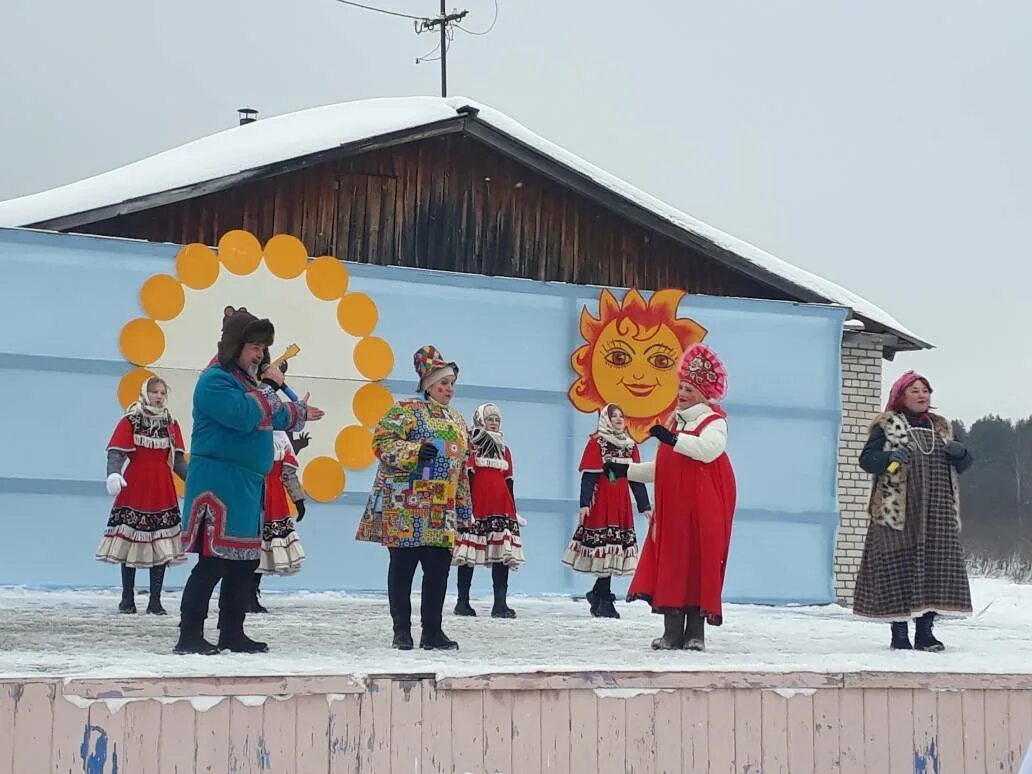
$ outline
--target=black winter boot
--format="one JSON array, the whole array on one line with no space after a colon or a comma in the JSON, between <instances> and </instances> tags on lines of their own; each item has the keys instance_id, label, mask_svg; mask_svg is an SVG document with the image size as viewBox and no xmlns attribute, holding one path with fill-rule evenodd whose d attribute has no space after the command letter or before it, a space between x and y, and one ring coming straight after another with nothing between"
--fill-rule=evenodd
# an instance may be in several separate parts
<instances>
[{"instance_id":1,"label":"black winter boot","mask_svg":"<svg viewBox=\"0 0 1032 774\"><path fill-rule=\"evenodd\" d=\"M420 643L420 648L427 650L458 650L459 646L457 642L449 638L439 628L435 631L428 631L424 629L421 634Z\"/></svg>"},{"instance_id":2,"label":"black winter boot","mask_svg":"<svg viewBox=\"0 0 1032 774\"><path fill-rule=\"evenodd\" d=\"M929 652L943 652L945 648L944 644L936 639L932 633L933 624L935 616L935 612L928 612L915 620L916 627L915 632L914 649Z\"/></svg>"},{"instance_id":3,"label":"black winter boot","mask_svg":"<svg viewBox=\"0 0 1032 774\"><path fill-rule=\"evenodd\" d=\"M492 618L512 619L516 618L516 612L507 606L507 585L509 569L506 565L496 564L492 567L493 588L494 594L494 603L491 614Z\"/></svg>"},{"instance_id":4,"label":"black winter boot","mask_svg":"<svg viewBox=\"0 0 1032 774\"><path fill-rule=\"evenodd\" d=\"M204 618L199 620L183 620L180 624L180 634L177 642L172 652L180 655L189 654L214 655L218 653L218 648L203 637Z\"/></svg>"},{"instance_id":5,"label":"black winter boot","mask_svg":"<svg viewBox=\"0 0 1032 774\"><path fill-rule=\"evenodd\" d=\"M685 627L685 631L684 648L689 650L698 651L705 651L705 619L698 608L693 608L687 613Z\"/></svg>"},{"instance_id":6,"label":"black winter boot","mask_svg":"<svg viewBox=\"0 0 1032 774\"><path fill-rule=\"evenodd\" d=\"M136 568L121 564L122 595L118 608L118 612L125 614L136 614L137 610L134 599L135 587Z\"/></svg>"},{"instance_id":7,"label":"black winter boot","mask_svg":"<svg viewBox=\"0 0 1032 774\"><path fill-rule=\"evenodd\" d=\"M147 614L166 615L167 612L161 603L161 595L166 565L153 566L149 570L149 600L146 610Z\"/></svg>"},{"instance_id":8,"label":"black winter boot","mask_svg":"<svg viewBox=\"0 0 1032 774\"><path fill-rule=\"evenodd\" d=\"M263 653L269 650L267 643L253 640L246 635L243 630L243 620L230 620L224 615L220 615L219 628L219 635L217 649L240 653Z\"/></svg>"},{"instance_id":9,"label":"black winter boot","mask_svg":"<svg viewBox=\"0 0 1032 774\"><path fill-rule=\"evenodd\" d=\"M392 644L393 648L406 651L413 649L414 645L409 626L404 627L395 627Z\"/></svg>"},{"instance_id":10,"label":"black winter boot","mask_svg":"<svg viewBox=\"0 0 1032 774\"><path fill-rule=\"evenodd\" d=\"M585 594L585 598L589 603L591 615L594 617L613 617L611 616L603 616L600 610L604 601L611 595L611 578L608 576L602 576L597 578L593 588Z\"/></svg>"},{"instance_id":11,"label":"black winter boot","mask_svg":"<svg viewBox=\"0 0 1032 774\"><path fill-rule=\"evenodd\" d=\"M262 574L257 572L253 574L252 586L248 591L248 596L245 608L245 613L268 613L268 610L259 602L260 590L260 585Z\"/></svg>"},{"instance_id":12,"label":"black winter boot","mask_svg":"<svg viewBox=\"0 0 1032 774\"><path fill-rule=\"evenodd\" d=\"M477 615L475 610L471 606L469 600L469 596L474 567L469 565L458 566L457 573L457 579L458 597L454 612L455 615L473 617Z\"/></svg>"},{"instance_id":13,"label":"black winter boot","mask_svg":"<svg viewBox=\"0 0 1032 774\"><path fill-rule=\"evenodd\" d=\"M891 623L891 642L890 647L894 650L912 650L913 648L909 637L908 622L904 621L900 622L895 622Z\"/></svg>"},{"instance_id":14,"label":"black winter boot","mask_svg":"<svg viewBox=\"0 0 1032 774\"><path fill-rule=\"evenodd\" d=\"M653 650L674 650L681 649L684 644L686 615L673 613L664 613L664 634L660 637L653 640L651 645Z\"/></svg>"}]
</instances>

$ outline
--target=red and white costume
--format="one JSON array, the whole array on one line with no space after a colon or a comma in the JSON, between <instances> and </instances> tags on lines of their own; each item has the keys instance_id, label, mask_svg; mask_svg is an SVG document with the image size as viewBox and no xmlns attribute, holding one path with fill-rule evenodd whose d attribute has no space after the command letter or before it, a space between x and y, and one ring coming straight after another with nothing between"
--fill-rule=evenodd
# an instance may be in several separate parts
<instances>
[{"instance_id":1,"label":"red and white costume","mask_svg":"<svg viewBox=\"0 0 1032 774\"><path fill-rule=\"evenodd\" d=\"M274 431L274 461L265 481L263 525L260 559L258 572L266 574L289 575L299 571L305 558L305 553L295 530L294 520L288 502L296 502L304 497L297 475L298 464L286 432Z\"/></svg>"}]
</instances>

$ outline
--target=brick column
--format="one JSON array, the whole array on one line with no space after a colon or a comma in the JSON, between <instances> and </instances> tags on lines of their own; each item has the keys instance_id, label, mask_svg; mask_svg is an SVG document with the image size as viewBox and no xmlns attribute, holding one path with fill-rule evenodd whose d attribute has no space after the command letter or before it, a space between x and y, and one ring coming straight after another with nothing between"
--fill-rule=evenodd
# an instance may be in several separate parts
<instances>
[{"instance_id":1,"label":"brick column","mask_svg":"<svg viewBox=\"0 0 1032 774\"><path fill-rule=\"evenodd\" d=\"M842 605L851 605L856 576L859 566L868 520L866 508L870 492L870 476L858 467L858 458L867 438L870 423L881 407L882 348L880 343L870 341L861 335L848 334L844 337L842 349L842 423L838 454L838 498L840 513L839 531L835 553L835 581L836 595Z\"/></svg>"}]
</instances>

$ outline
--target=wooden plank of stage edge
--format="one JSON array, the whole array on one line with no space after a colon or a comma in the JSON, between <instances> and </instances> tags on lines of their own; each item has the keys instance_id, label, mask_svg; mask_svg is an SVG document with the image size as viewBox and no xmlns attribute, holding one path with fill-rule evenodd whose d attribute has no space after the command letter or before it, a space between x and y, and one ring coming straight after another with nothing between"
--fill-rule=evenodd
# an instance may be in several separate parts
<instances>
[{"instance_id":1,"label":"wooden plank of stage edge","mask_svg":"<svg viewBox=\"0 0 1032 774\"><path fill-rule=\"evenodd\" d=\"M268 757L268 768L278 774L293 774L296 770L296 743L297 697L285 697L269 696L264 705L262 732L262 738Z\"/></svg>"},{"instance_id":2,"label":"wooden plank of stage edge","mask_svg":"<svg viewBox=\"0 0 1032 774\"><path fill-rule=\"evenodd\" d=\"M509 772L512 768L513 737L512 730L512 691L489 691L483 693L484 759L483 768L484 772Z\"/></svg>"},{"instance_id":3,"label":"wooden plank of stage edge","mask_svg":"<svg viewBox=\"0 0 1032 774\"><path fill-rule=\"evenodd\" d=\"M124 731L125 718L124 705L128 702L124 701L96 701L90 704L88 711L89 716L88 725L84 730L87 734L85 747L86 751L84 767L85 772L124 772L122 765L125 756ZM221 771L225 771L224 764Z\"/></svg>"},{"instance_id":4,"label":"wooden plank of stage edge","mask_svg":"<svg viewBox=\"0 0 1032 774\"><path fill-rule=\"evenodd\" d=\"M654 774L655 768L656 737L655 730L655 697L651 692L628 697L625 701L626 723L625 737L626 741L625 764L626 770L638 774Z\"/></svg>"},{"instance_id":5,"label":"wooden plank of stage edge","mask_svg":"<svg viewBox=\"0 0 1032 774\"><path fill-rule=\"evenodd\" d=\"M328 766L331 774L357 774L361 769L361 748L363 736L363 709L369 709L363 706L363 694L343 694L341 695L329 695L325 698L328 708Z\"/></svg>"},{"instance_id":6,"label":"wooden plank of stage edge","mask_svg":"<svg viewBox=\"0 0 1032 774\"><path fill-rule=\"evenodd\" d=\"M367 682L367 692L361 696L361 731L359 751L359 771L371 774L378 774L390 772L391 690L391 678L369 678Z\"/></svg>"},{"instance_id":7,"label":"wooden plank of stage edge","mask_svg":"<svg viewBox=\"0 0 1032 774\"><path fill-rule=\"evenodd\" d=\"M864 760L867 771L889 773L889 729L888 706L888 690L880 688L863 689L863 726Z\"/></svg>"},{"instance_id":8,"label":"wooden plank of stage edge","mask_svg":"<svg viewBox=\"0 0 1032 774\"><path fill-rule=\"evenodd\" d=\"M453 764L455 772L479 772L483 770L484 762L484 692L455 692L452 697L452 720L453 728L452 746ZM537 754L536 746L527 754Z\"/></svg>"},{"instance_id":9,"label":"wooden plank of stage edge","mask_svg":"<svg viewBox=\"0 0 1032 774\"><path fill-rule=\"evenodd\" d=\"M736 720L735 691L728 689L717 689L708 694L707 731L707 748L710 772L734 774L737 770L736 765Z\"/></svg>"},{"instance_id":10,"label":"wooden plank of stage edge","mask_svg":"<svg viewBox=\"0 0 1032 774\"><path fill-rule=\"evenodd\" d=\"M681 774L683 769L682 758L682 748L688 745L688 740L683 737L681 711L682 691L662 691L655 696L655 721L654 725L656 770L657 774Z\"/></svg>"},{"instance_id":11,"label":"wooden plank of stage edge","mask_svg":"<svg viewBox=\"0 0 1032 774\"><path fill-rule=\"evenodd\" d=\"M422 743L423 749L421 774L451 774L453 757L452 752L452 692L440 689L438 684L429 681L424 689L422 698L423 706Z\"/></svg>"},{"instance_id":12,"label":"wooden plank of stage edge","mask_svg":"<svg viewBox=\"0 0 1032 774\"><path fill-rule=\"evenodd\" d=\"M536 690L513 691L512 720L512 742L514 751L511 770L513 774L537 774L541 769L541 692ZM458 703L461 693L454 693L453 702ZM456 759L456 771L460 771ZM453 711L456 722L458 717Z\"/></svg>"},{"instance_id":13,"label":"wooden plank of stage edge","mask_svg":"<svg viewBox=\"0 0 1032 774\"><path fill-rule=\"evenodd\" d=\"M813 750L813 774L841 774L840 713L840 691L832 689L817 691L812 698L812 714L814 745Z\"/></svg>"},{"instance_id":14,"label":"wooden plank of stage edge","mask_svg":"<svg viewBox=\"0 0 1032 774\"><path fill-rule=\"evenodd\" d=\"M598 771L603 772L624 770L626 757L626 701L621 698L608 698L597 694L597 716Z\"/></svg>"},{"instance_id":15,"label":"wooden plank of stage edge","mask_svg":"<svg viewBox=\"0 0 1032 774\"><path fill-rule=\"evenodd\" d=\"M679 689L794 688L798 689L837 688L842 687L843 675L835 673L810 673L806 672L775 674L752 672L576 672L562 673L538 672L534 673L507 673L445 678L438 679L438 687L452 691L467 690L572 690L597 688L642 689Z\"/></svg>"},{"instance_id":16,"label":"wooden plank of stage edge","mask_svg":"<svg viewBox=\"0 0 1032 774\"><path fill-rule=\"evenodd\" d=\"M710 769L709 738L709 724L710 698L708 692L700 690L679 690L681 722L680 733L681 770L686 774L706 774Z\"/></svg>"},{"instance_id":17,"label":"wooden plank of stage edge","mask_svg":"<svg viewBox=\"0 0 1032 774\"><path fill-rule=\"evenodd\" d=\"M961 701L962 705L965 772L980 772L985 770L985 709L984 690L966 690L961 692Z\"/></svg>"},{"instance_id":18,"label":"wooden plank of stage edge","mask_svg":"<svg viewBox=\"0 0 1032 774\"><path fill-rule=\"evenodd\" d=\"M913 742L914 738L913 691L907 687L887 691L888 713L888 734L884 744L889 754L888 774L913 774L915 763Z\"/></svg>"},{"instance_id":19,"label":"wooden plank of stage edge","mask_svg":"<svg viewBox=\"0 0 1032 774\"><path fill-rule=\"evenodd\" d=\"M814 694L806 691L789 696L787 700L786 732L788 760L788 770L794 774L815 774ZM822 772L829 772L825 768Z\"/></svg>"},{"instance_id":20,"label":"wooden plank of stage edge","mask_svg":"<svg viewBox=\"0 0 1032 774\"><path fill-rule=\"evenodd\" d=\"M1009 759L1010 747L1009 712L1008 691L1002 690L986 690L984 696L985 712L984 716L985 730L985 762L986 770L991 772L1006 771L1011 765Z\"/></svg>"},{"instance_id":21,"label":"wooden plank of stage edge","mask_svg":"<svg viewBox=\"0 0 1032 774\"><path fill-rule=\"evenodd\" d=\"M541 767L543 772L549 772L567 774L571 769L571 714L570 691L542 691L540 695L541 705Z\"/></svg>"},{"instance_id":22,"label":"wooden plank of stage edge","mask_svg":"<svg viewBox=\"0 0 1032 774\"><path fill-rule=\"evenodd\" d=\"M1032 740L1032 691L1008 691L1010 722L1010 747L1012 752L1011 769L1017 771Z\"/></svg>"},{"instance_id":23,"label":"wooden plank of stage edge","mask_svg":"<svg viewBox=\"0 0 1032 774\"><path fill-rule=\"evenodd\" d=\"M922 772L920 765L924 766L923 772L933 772L939 769L939 743L937 739L937 701L935 692L924 689L914 689L912 693L913 741L913 753L912 770Z\"/></svg>"},{"instance_id":24,"label":"wooden plank of stage edge","mask_svg":"<svg viewBox=\"0 0 1032 774\"><path fill-rule=\"evenodd\" d=\"M761 718L762 724L761 747L762 773L767 774L786 774L788 770L788 733L787 722L788 708L786 699L774 691L766 690L761 693Z\"/></svg>"},{"instance_id":25,"label":"wooden plank of stage edge","mask_svg":"<svg viewBox=\"0 0 1032 774\"><path fill-rule=\"evenodd\" d=\"M205 697L201 706L191 702L196 712L195 720L197 745L196 756L196 771L214 774L225 774L228 770L230 723L230 704L233 699L222 697Z\"/></svg>"},{"instance_id":26,"label":"wooden plank of stage edge","mask_svg":"<svg viewBox=\"0 0 1032 774\"><path fill-rule=\"evenodd\" d=\"M849 688L908 688L913 689L926 688L934 690L981 690L996 689L1019 690L1032 689L1032 673L1009 674L977 673L905 672L858 672L842 674L842 686Z\"/></svg>"},{"instance_id":27,"label":"wooden plank of stage edge","mask_svg":"<svg viewBox=\"0 0 1032 774\"><path fill-rule=\"evenodd\" d=\"M303 676L285 676L219 677L214 679L201 677L138 678L128 680L106 679L69 679L64 686L64 693L90 699L142 698L159 697L165 698L207 696L266 695L293 695L365 693L364 684L349 675Z\"/></svg>"},{"instance_id":28,"label":"wooden plank of stage edge","mask_svg":"<svg viewBox=\"0 0 1032 774\"><path fill-rule=\"evenodd\" d=\"M330 723L329 718L329 707L327 697L320 695L295 696L295 768L297 772L305 774L329 774Z\"/></svg>"},{"instance_id":29,"label":"wooden plank of stage edge","mask_svg":"<svg viewBox=\"0 0 1032 774\"><path fill-rule=\"evenodd\" d=\"M735 738L735 763L738 771L751 773L762 771L762 705L761 692L757 690L734 690L735 714L734 734Z\"/></svg>"},{"instance_id":30,"label":"wooden plank of stage edge","mask_svg":"<svg viewBox=\"0 0 1032 774\"><path fill-rule=\"evenodd\" d=\"M599 771L598 764L597 731L597 698L593 690L570 690L570 771L574 774L595 774Z\"/></svg>"},{"instance_id":31,"label":"wooden plank of stage edge","mask_svg":"<svg viewBox=\"0 0 1032 774\"><path fill-rule=\"evenodd\" d=\"M197 726L196 722L198 714L189 700L177 700L161 703L161 724L158 742L159 758L162 774L192 774L197 756Z\"/></svg>"},{"instance_id":32,"label":"wooden plank of stage edge","mask_svg":"<svg viewBox=\"0 0 1032 774\"><path fill-rule=\"evenodd\" d=\"M160 733L161 717L161 705L156 699L143 699L128 702L122 710L125 717L124 734L124 756L119 756L119 769L141 774L160 774L159 746L155 742L155 737Z\"/></svg>"},{"instance_id":33,"label":"wooden plank of stage edge","mask_svg":"<svg viewBox=\"0 0 1032 774\"><path fill-rule=\"evenodd\" d=\"M13 770L14 748L14 725L17 702L22 692L22 684L9 682L0 684L0 774L11 774Z\"/></svg>"},{"instance_id":34,"label":"wooden plank of stage edge","mask_svg":"<svg viewBox=\"0 0 1032 774\"><path fill-rule=\"evenodd\" d=\"M53 727L51 757L51 771L56 772L79 772L84 770L84 762L80 753L84 734L88 721L88 707L65 699L58 686L55 690L55 698L53 706ZM0 759L0 772L9 773L10 759ZM8 750L4 746L4 741L0 738L0 750ZM3 723L3 711L0 707L0 723ZM4 695L0 688L0 701ZM13 731L13 722L9 730Z\"/></svg>"},{"instance_id":35,"label":"wooden plank of stage edge","mask_svg":"<svg viewBox=\"0 0 1032 774\"><path fill-rule=\"evenodd\" d=\"M864 774L868 771L865 767L864 691L857 689L845 689L838 691L839 709L839 723L838 728L839 738L840 770L842 774Z\"/></svg>"},{"instance_id":36,"label":"wooden plank of stage edge","mask_svg":"<svg viewBox=\"0 0 1032 774\"><path fill-rule=\"evenodd\" d=\"M229 771L233 774L256 774L263 769L268 770L270 762L263 738L263 721L264 703L272 699L268 697L258 697L246 696L230 698L229 747L228 751Z\"/></svg>"},{"instance_id":37,"label":"wooden plank of stage edge","mask_svg":"<svg viewBox=\"0 0 1032 774\"><path fill-rule=\"evenodd\" d=\"M948 691L935 692L937 706L936 733L938 760L944 772L965 772L965 762L962 697L959 691L952 690Z\"/></svg>"},{"instance_id":38,"label":"wooden plank of stage edge","mask_svg":"<svg viewBox=\"0 0 1032 774\"><path fill-rule=\"evenodd\" d=\"M421 726L423 681L398 679L392 681L390 685L391 694L390 763L389 771L404 774L419 772L422 753L422 730Z\"/></svg>"},{"instance_id":39,"label":"wooden plank of stage edge","mask_svg":"<svg viewBox=\"0 0 1032 774\"><path fill-rule=\"evenodd\" d=\"M50 769L50 756L52 744L53 716L53 703L56 687L54 683L30 682L24 684L20 696L17 701L14 722L14 746L13 771L18 773L44 771Z\"/></svg>"}]
</instances>

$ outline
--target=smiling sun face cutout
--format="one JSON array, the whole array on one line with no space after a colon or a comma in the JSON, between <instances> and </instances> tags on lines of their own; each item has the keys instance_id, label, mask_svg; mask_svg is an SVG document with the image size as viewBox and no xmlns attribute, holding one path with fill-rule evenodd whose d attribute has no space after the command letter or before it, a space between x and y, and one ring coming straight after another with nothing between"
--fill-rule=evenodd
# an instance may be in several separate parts
<instances>
[{"instance_id":1,"label":"smiling sun face cutout","mask_svg":"<svg viewBox=\"0 0 1032 774\"><path fill-rule=\"evenodd\" d=\"M677 307L686 292L674 289L654 292L647 303L635 288L627 292L621 305L609 290L602 289L599 299L599 317L595 318L584 307L580 317L580 333L586 343L577 349L571 357L571 366L578 377L567 393L574 407L583 413L594 413L608 403L618 404L625 412L628 430L634 441L643 441L653 424L663 421L674 407L677 391L677 366L684 349L702 340L708 331L689 318L677 318Z\"/></svg>"}]
</instances>

